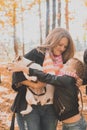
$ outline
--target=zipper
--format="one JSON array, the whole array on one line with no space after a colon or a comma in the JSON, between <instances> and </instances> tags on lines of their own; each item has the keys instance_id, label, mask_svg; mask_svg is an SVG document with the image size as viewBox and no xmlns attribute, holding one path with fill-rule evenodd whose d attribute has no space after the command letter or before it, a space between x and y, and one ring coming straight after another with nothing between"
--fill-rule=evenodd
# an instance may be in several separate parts
<instances>
[{"instance_id":1,"label":"zipper","mask_svg":"<svg viewBox=\"0 0 87 130\"><path fill-rule=\"evenodd\" d=\"M58 96L57 98L58 102L58 106L60 110L59 115L60 115L65 111L65 107L62 102L60 98Z\"/></svg>"}]
</instances>

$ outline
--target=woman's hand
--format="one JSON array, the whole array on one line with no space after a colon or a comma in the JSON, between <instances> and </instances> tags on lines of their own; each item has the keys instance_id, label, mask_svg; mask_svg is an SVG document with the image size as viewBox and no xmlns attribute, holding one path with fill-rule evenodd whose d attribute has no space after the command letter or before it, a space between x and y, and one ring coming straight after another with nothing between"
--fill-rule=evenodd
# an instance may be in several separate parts
<instances>
[{"instance_id":1,"label":"woman's hand","mask_svg":"<svg viewBox=\"0 0 87 130\"><path fill-rule=\"evenodd\" d=\"M77 78L76 83L76 84L79 88L83 83L83 80L81 78Z\"/></svg>"},{"instance_id":2,"label":"woman's hand","mask_svg":"<svg viewBox=\"0 0 87 130\"><path fill-rule=\"evenodd\" d=\"M35 89L39 89L45 87L46 85L47 84L39 81L36 83L33 82L28 80L24 80L26 81L22 81L21 84L28 86Z\"/></svg>"}]
</instances>

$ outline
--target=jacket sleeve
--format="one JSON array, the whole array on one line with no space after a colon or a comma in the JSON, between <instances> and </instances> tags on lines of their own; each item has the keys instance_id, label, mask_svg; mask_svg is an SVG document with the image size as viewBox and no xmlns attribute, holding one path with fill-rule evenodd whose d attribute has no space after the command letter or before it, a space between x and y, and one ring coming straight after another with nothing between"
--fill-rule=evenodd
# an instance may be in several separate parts
<instances>
[{"instance_id":1,"label":"jacket sleeve","mask_svg":"<svg viewBox=\"0 0 87 130\"><path fill-rule=\"evenodd\" d=\"M25 58L35 62L36 63L41 65L42 66L44 59L45 55L40 52L36 49L34 49L32 50L23 56L25 57Z\"/></svg>"},{"instance_id":2,"label":"jacket sleeve","mask_svg":"<svg viewBox=\"0 0 87 130\"><path fill-rule=\"evenodd\" d=\"M67 78L65 77L67 76L59 76L48 74L45 73L36 69L29 68L29 75L32 76L37 76L38 80L42 82L43 82L54 85L55 86L65 86L66 82L68 82Z\"/></svg>"},{"instance_id":3,"label":"jacket sleeve","mask_svg":"<svg viewBox=\"0 0 87 130\"><path fill-rule=\"evenodd\" d=\"M43 64L44 56L42 53L37 51L37 49L34 49L32 50L23 56L26 58L33 61L38 64L42 65ZM14 74L13 72L12 79L12 88L16 91L18 91L19 88L17 88L17 83L21 82L27 79L25 77L23 73L24 72L15 72Z\"/></svg>"}]
</instances>

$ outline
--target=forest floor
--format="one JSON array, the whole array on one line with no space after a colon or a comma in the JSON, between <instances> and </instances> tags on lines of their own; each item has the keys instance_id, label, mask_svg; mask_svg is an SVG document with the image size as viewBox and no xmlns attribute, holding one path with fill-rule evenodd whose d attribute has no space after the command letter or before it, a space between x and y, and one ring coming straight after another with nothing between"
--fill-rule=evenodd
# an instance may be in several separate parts
<instances>
[{"instance_id":1,"label":"forest floor","mask_svg":"<svg viewBox=\"0 0 87 130\"><path fill-rule=\"evenodd\" d=\"M5 72L7 71L3 69L0 69L1 78L0 89L0 130L9 130L11 122L12 114L11 109L10 109L13 102L14 97L15 99L16 93L12 90L11 85L11 75L9 72ZM87 122L87 97L85 89L86 88L85 86L81 86L80 88L82 93L83 101L83 114ZM61 122L59 122L57 128L57 130L61 130L61 124L62 126ZM19 130L17 125L17 121L15 119L15 126L16 126L15 130ZM81 102L80 103L81 105Z\"/></svg>"}]
</instances>

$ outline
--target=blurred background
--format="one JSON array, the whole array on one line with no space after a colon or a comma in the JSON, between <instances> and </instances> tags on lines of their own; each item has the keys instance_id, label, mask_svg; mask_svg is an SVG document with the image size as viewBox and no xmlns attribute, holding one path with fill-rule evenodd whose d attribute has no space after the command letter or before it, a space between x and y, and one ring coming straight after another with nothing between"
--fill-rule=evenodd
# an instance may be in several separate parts
<instances>
[{"instance_id":1,"label":"blurred background","mask_svg":"<svg viewBox=\"0 0 87 130\"><path fill-rule=\"evenodd\" d=\"M73 38L75 43L76 51L83 52L87 45L87 0L7 0L0 0L0 62L4 62L10 60L15 57L19 55L23 55L33 48L41 44L43 44L46 37L51 30L57 27L62 27L68 29L71 34Z\"/></svg>"},{"instance_id":2,"label":"blurred background","mask_svg":"<svg viewBox=\"0 0 87 130\"><path fill-rule=\"evenodd\" d=\"M77 57L82 60L83 60L83 55L84 51L87 47L87 0L0 0L0 130L9 130L10 124L11 124L12 112L10 109L12 103L16 95L16 93L12 90L11 86L12 76L5 68L7 63L13 61L15 57L19 56L20 55L22 56L29 51L35 47L39 45L43 44L46 37L51 30L57 27L62 27L67 29L70 33L74 41L76 50L75 57ZM87 103L86 86L81 86L80 88L82 92L83 100L83 105L84 105L83 109L83 113L87 121ZM59 123L57 129L57 130L61 130L61 123ZM16 121L16 126L15 130L18 130L18 127Z\"/></svg>"}]
</instances>

